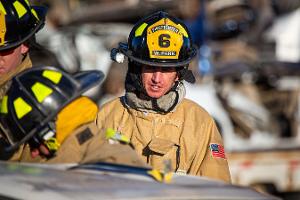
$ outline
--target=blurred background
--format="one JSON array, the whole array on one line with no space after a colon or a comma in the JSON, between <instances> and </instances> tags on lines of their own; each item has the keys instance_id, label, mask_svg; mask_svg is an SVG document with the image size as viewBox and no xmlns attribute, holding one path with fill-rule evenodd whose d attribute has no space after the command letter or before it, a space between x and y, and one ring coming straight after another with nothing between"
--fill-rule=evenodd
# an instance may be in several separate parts
<instances>
[{"instance_id":1,"label":"blurred background","mask_svg":"<svg viewBox=\"0 0 300 200\"><path fill-rule=\"evenodd\" d=\"M97 69L102 70L106 76L105 82L88 93L100 106L107 101L124 93L124 81L127 68L125 64L115 64L110 59L110 50L121 41L126 41L133 24L146 15L158 10L163 10L184 20L190 31L193 40L199 48L199 53L190 66L196 77L196 84L192 85L187 84L187 97L202 105L214 118L223 137L234 184L250 186L260 191L271 193L284 199L300 199L300 15L300 0L144 0L32 0L33 5L46 5L49 8L45 27L37 35L37 41L46 48L42 51L32 51L33 63L37 65L56 65L71 73L75 73L80 70Z\"/></svg>"}]
</instances>

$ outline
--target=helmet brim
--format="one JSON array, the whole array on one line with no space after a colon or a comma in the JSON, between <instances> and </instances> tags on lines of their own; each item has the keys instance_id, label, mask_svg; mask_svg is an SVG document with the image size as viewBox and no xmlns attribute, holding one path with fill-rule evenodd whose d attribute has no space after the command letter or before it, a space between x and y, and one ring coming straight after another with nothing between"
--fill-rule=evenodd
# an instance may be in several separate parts
<instances>
[{"instance_id":1,"label":"helmet brim","mask_svg":"<svg viewBox=\"0 0 300 200\"><path fill-rule=\"evenodd\" d=\"M11 43L7 45L4 45L0 47L0 51L2 51L16 47L20 45L26 41L42 28L44 28L43 27L45 23L45 19L47 11L47 8L43 6L31 6L36 12L38 16L39 20L39 23L34 27L30 33L23 38L17 41L18 42Z\"/></svg>"},{"instance_id":2,"label":"helmet brim","mask_svg":"<svg viewBox=\"0 0 300 200\"><path fill-rule=\"evenodd\" d=\"M144 65L154 66L161 67L180 67L188 65L193 59L197 54L197 49L195 45L191 46L191 49L189 53L189 57L188 58L184 60L180 60L176 62L161 62L149 61L143 60L134 56L132 51L128 49L127 44L122 43L122 44L119 45L119 51L129 58L131 60Z\"/></svg>"},{"instance_id":3,"label":"helmet brim","mask_svg":"<svg viewBox=\"0 0 300 200\"><path fill-rule=\"evenodd\" d=\"M95 86L99 84L101 84L104 79L105 76L103 72L101 71L93 70L95 71L88 71L80 72L74 75L74 77L80 84L80 92L81 94L85 92Z\"/></svg>"}]
</instances>

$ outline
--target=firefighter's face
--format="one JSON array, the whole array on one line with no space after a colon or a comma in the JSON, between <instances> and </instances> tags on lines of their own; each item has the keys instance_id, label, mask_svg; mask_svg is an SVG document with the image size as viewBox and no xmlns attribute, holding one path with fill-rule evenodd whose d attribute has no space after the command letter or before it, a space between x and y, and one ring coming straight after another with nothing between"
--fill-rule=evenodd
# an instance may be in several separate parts
<instances>
[{"instance_id":1,"label":"firefighter's face","mask_svg":"<svg viewBox=\"0 0 300 200\"><path fill-rule=\"evenodd\" d=\"M23 44L21 44L21 45L15 48L10 49L2 51L0 51L0 77L5 75L15 70L21 63L23 58L23 54L25 54L27 53L29 49L27 45Z\"/></svg>"},{"instance_id":2,"label":"firefighter's face","mask_svg":"<svg viewBox=\"0 0 300 200\"><path fill-rule=\"evenodd\" d=\"M176 68L172 67L160 67L146 66L142 66L142 82L145 89L148 95L153 98L159 98L167 93L172 87L178 79Z\"/></svg>"}]
</instances>

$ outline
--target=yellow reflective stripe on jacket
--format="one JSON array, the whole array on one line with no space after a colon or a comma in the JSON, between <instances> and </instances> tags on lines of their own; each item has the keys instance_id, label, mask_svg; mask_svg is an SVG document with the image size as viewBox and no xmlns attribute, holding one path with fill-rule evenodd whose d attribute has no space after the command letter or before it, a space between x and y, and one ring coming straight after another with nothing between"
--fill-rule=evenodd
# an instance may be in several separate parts
<instances>
[{"instance_id":1,"label":"yellow reflective stripe on jacket","mask_svg":"<svg viewBox=\"0 0 300 200\"><path fill-rule=\"evenodd\" d=\"M44 142L46 146L47 146L50 151L54 151L55 152L59 149L60 145L60 143L56 140L58 139L51 137L53 138L50 138Z\"/></svg>"},{"instance_id":2,"label":"yellow reflective stripe on jacket","mask_svg":"<svg viewBox=\"0 0 300 200\"><path fill-rule=\"evenodd\" d=\"M151 170L147 171L147 174L152 175L150 176L156 180L156 181L166 183L170 183L172 179L173 175L173 173L171 172L167 173L163 173L158 170L152 169L154 170Z\"/></svg>"},{"instance_id":3,"label":"yellow reflective stripe on jacket","mask_svg":"<svg viewBox=\"0 0 300 200\"><path fill-rule=\"evenodd\" d=\"M106 139L110 139L115 140L121 142L128 143L130 142L129 138L128 138L120 133L115 131L114 129L109 128L107 129L106 130Z\"/></svg>"}]
</instances>

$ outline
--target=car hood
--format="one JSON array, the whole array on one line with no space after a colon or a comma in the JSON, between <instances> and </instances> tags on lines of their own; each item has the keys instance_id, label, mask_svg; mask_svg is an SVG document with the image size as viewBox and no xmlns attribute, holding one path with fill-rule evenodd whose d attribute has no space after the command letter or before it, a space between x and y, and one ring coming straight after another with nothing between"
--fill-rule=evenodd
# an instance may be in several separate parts
<instances>
[{"instance_id":1,"label":"car hood","mask_svg":"<svg viewBox=\"0 0 300 200\"><path fill-rule=\"evenodd\" d=\"M149 169L103 163L98 163L76 166L64 165L23 164L8 162L0 162L0 199L26 199L35 200L33 199L77 200L112 199L117 200L133 199L157 200L166 199L170 200L175 199L225 199L236 200L234 199L247 200L258 199L265 200L278 199L272 196L261 194L249 188L235 186L219 181L211 180L207 178L184 175L178 175L174 174L171 183L168 184L155 181L150 175L146 173Z\"/></svg>"}]
</instances>

